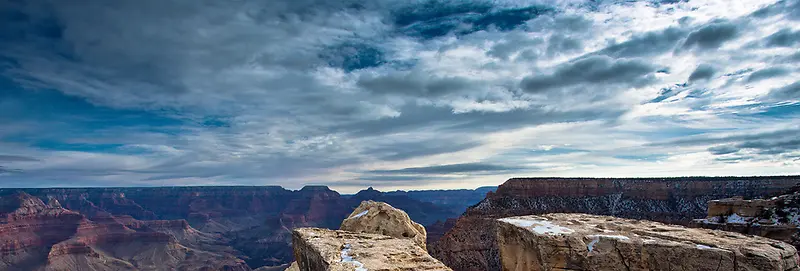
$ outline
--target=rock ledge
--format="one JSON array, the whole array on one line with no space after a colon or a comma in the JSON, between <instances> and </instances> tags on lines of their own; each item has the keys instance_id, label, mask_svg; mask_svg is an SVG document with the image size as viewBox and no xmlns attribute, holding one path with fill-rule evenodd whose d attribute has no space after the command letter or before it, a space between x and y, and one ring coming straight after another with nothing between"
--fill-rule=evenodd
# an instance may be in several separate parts
<instances>
[{"instance_id":1,"label":"rock ledge","mask_svg":"<svg viewBox=\"0 0 800 271\"><path fill-rule=\"evenodd\" d=\"M524 216L498 219L497 236L503 270L693 270L780 271L799 270L797 251L789 244L765 238L728 232L703 229L695 229L649 221L581 214L565 214L557 213L538 216Z\"/></svg>"}]
</instances>

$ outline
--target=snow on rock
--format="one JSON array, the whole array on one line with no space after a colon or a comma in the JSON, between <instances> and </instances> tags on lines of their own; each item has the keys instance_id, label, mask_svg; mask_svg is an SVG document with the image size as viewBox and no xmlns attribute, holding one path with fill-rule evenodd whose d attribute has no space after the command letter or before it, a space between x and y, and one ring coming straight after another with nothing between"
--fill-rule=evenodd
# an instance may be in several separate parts
<instances>
[{"instance_id":1,"label":"snow on rock","mask_svg":"<svg viewBox=\"0 0 800 271\"><path fill-rule=\"evenodd\" d=\"M550 222L545 219L535 219L507 218L503 218L498 220L500 221L512 224L530 230L539 234L548 234L553 235L568 234L574 232L572 229L554 224Z\"/></svg>"},{"instance_id":2,"label":"snow on rock","mask_svg":"<svg viewBox=\"0 0 800 271\"><path fill-rule=\"evenodd\" d=\"M732 223L743 224L748 223L748 220L750 219L741 216L735 213L730 215L729 215L726 220L727 223Z\"/></svg>"},{"instance_id":3,"label":"snow on rock","mask_svg":"<svg viewBox=\"0 0 800 271\"><path fill-rule=\"evenodd\" d=\"M359 218L367 214L368 214L369 210L365 210L361 212L348 218L348 219L352 219Z\"/></svg>"},{"instance_id":4,"label":"snow on rock","mask_svg":"<svg viewBox=\"0 0 800 271\"><path fill-rule=\"evenodd\" d=\"M522 216L497 219L497 239L502 270L624 270L619 267L628 267L632 270L646 270L632 267L661 266L667 262L671 263L672 270L706 270L710 267L716 267L709 270L750 270L755 271L796 270L798 257L795 248L788 244L766 238L721 231L689 228L643 220L624 219L615 217L570 213L553 213L537 216ZM750 255L747 257L736 257L732 255ZM613 235L606 232L613 231Z\"/></svg>"},{"instance_id":5,"label":"snow on rock","mask_svg":"<svg viewBox=\"0 0 800 271\"><path fill-rule=\"evenodd\" d=\"M378 270L412 270L453 271L431 256L423 249L414 243L412 239L395 238L384 235L315 228L298 228L293 230L292 235L293 248L298 270L303 271L326 271L353 270L357 271Z\"/></svg>"},{"instance_id":6,"label":"snow on rock","mask_svg":"<svg viewBox=\"0 0 800 271\"><path fill-rule=\"evenodd\" d=\"M364 264L358 261L354 260L352 256L348 255L350 254L351 246L350 244L345 244L342 249L340 255L341 253L341 261L346 263L350 263L354 265L355 267L355 271L368 271L366 270L368 269L364 268Z\"/></svg>"}]
</instances>

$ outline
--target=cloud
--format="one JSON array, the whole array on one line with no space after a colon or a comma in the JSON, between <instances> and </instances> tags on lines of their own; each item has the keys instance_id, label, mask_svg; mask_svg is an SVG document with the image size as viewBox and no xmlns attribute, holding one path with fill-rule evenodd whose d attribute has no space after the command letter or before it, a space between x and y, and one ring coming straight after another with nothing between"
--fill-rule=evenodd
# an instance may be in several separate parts
<instances>
[{"instance_id":1,"label":"cloud","mask_svg":"<svg viewBox=\"0 0 800 271\"><path fill-rule=\"evenodd\" d=\"M768 68L762 69L754 72L749 75L746 80L749 83L782 76L787 75L791 72L787 69L782 67L770 67Z\"/></svg>"},{"instance_id":2,"label":"cloud","mask_svg":"<svg viewBox=\"0 0 800 271\"><path fill-rule=\"evenodd\" d=\"M482 163L463 163L459 164L454 164L440 165L421 167L415 167L392 170L373 170L366 172L372 174L381 174L385 175L390 174L445 174L464 173L487 172L509 171L530 169L532 168L516 167L510 167L506 166Z\"/></svg>"},{"instance_id":3,"label":"cloud","mask_svg":"<svg viewBox=\"0 0 800 271\"><path fill-rule=\"evenodd\" d=\"M659 55L673 50L679 41L688 35L687 31L677 27L669 27L663 30L648 32L634 37L627 41L609 46L597 53L619 58L623 57L627 58Z\"/></svg>"},{"instance_id":4,"label":"cloud","mask_svg":"<svg viewBox=\"0 0 800 271\"><path fill-rule=\"evenodd\" d=\"M793 31L789 28L785 28L776 32L769 36L765 40L765 45L769 47L793 47L800 42L800 31Z\"/></svg>"},{"instance_id":5,"label":"cloud","mask_svg":"<svg viewBox=\"0 0 800 271\"><path fill-rule=\"evenodd\" d=\"M687 37L682 46L683 49L697 48L703 50L707 50L716 49L722 46L726 42L738 37L740 31L738 26L732 22L720 21L722 22L717 22L706 25L697 30L690 33Z\"/></svg>"},{"instance_id":6,"label":"cloud","mask_svg":"<svg viewBox=\"0 0 800 271\"><path fill-rule=\"evenodd\" d=\"M0 162L34 162L39 161L41 160L35 158L23 156L13 155L0 155Z\"/></svg>"},{"instance_id":7,"label":"cloud","mask_svg":"<svg viewBox=\"0 0 800 271\"><path fill-rule=\"evenodd\" d=\"M587 58L563 65L551 74L529 76L523 79L520 85L524 91L532 93L540 93L550 90L582 84L635 85L644 83L652 79L648 76L655 72L656 68L651 65L638 60L630 60L624 59L616 60L606 56L592 56Z\"/></svg>"},{"instance_id":8,"label":"cloud","mask_svg":"<svg viewBox=\"0 0 800 271\"><path fill-rule=\"evenodd\" d=\"M358 79L357 85L372 92L384 94L403 94L417 96L439 96L466 90L473 85L468 79L460 77L437 77L423 74L420 70L413 72L396 72L385 75L375 75L367 74Z\"/></svg>"},{"instance_id":9,"label":"cloud","mask_svg":"<svg viewBox=\"0 0 800 271\"><path fill-rule=\"evenodd\" d=\"M700 80L707 80L711 78L716 73L716 69L712 66L708 64L701 64L692 72L688 79L689 82L692 82Z\"/></svg>"},{"instance_id":10,"label":"cloud","mask_svg":"<svg viewBox=\"0 0 800 271\"><path fill-rule=\"evenodd\" d=\"M779 88L773 89L768 93L768 97L779 100L795 100L800 99L800 81L787 85Z\"/></svg>"},{"instance_id":11,"label":"cloud","mask_svg":"<svg viewBox=\"0 0 800 271\"><path fill-rule=\"evenodd\" d=\"M0 1L0 140L0 164L20 171L0 175L4 186L138 186L200 184L277 184L294 188L310 183L344 186L373 185L423 188L474 187L520 175L565 176L677 175L730 173L761 174L797 171L793 150L771 155L778 143L790 144L791 138L764 132L790 130L798 115L791 77L797 52L791 51L795 2L755 0L732 5L724 1L601 1L581 3L566 1L339 1L155 1L117 2L85 0L79 6L57 1ZM713 64L713 75L700 67ZM765 145L739 145L762 140ZM559 146L543 152L540 146Z\"/></svg>"}]
</instances>

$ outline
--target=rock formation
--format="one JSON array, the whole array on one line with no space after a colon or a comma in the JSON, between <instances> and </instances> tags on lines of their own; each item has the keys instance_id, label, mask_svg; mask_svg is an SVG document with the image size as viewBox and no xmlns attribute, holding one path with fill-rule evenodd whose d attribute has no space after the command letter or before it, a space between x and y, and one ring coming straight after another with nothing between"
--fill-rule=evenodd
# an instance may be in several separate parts
<instances>
[{"instance_id":1,"label":"rock formation","mask_svg":"<svg viewBox=\"0 0 800 271\"><path fill-rule=\"evenodd\" d=\"M689 226L703 228L724 230L765 237L786 242L800 249L800 211L800 191L765 199L758 199L746 200L741 197L736 197L709 201L707 218L694 220Z\"/></svg>"},{"instance_id":2,"label":"rock formation","mask_svg":"<svg viewBox=\"0 0 800 271\"><path fill-rule=\"evenodd\" d=\"M52 217L53 224L61 225L64 236L55 236L44 238L35 238L9 230L5 234L0 231L0 239L42 251L34 253L42 261L47 258L49 245L71 238L76 232L80 220L86 219L83 232L88 236L124 227L131 231L154 234L158 232L174 237L174 242L191 249L233 255L244 260L253 268L264 266L279 270L284 269L293 258L291 243L291 230L298 227L337 228L347 215L364 200L379 200L404 209L417 222L432 223L457 217L466 205L448 204L443 207L438 204L416 200L405 194L391 194L369 189L355 195L342 195L324 186L310 186L294 191L272 186L260 187L166 187L144 188L58 188L36 189L0 189L0 214L4 215L19 210L14 219L25 219L25 213L37 211L29 208L44 208L38 205L33 205L20 209L20 201L14 198L18 191L23 191L32 199L59 205L43 211L66 212L62 215ZM427 194L432 200L461 198L447 194L460 195L474 193L469 190L438 191ZM41 224L48 219L39 216ZM52 232L56 232L56 226L50 225ZM463 199L449 202L464 202ZM74 221L67 224L61 221Z\"/></svg>"},{"instance_id":3,"label":"rock formation","mask_svg":"<svg viewBox=\"0 0 800 271\"><path fill-rule=\"evenodd\" d=\"M599 271L626 270L690 270L779 271L798 270L798 258L796 249L791 245L770 239L720 231L688 228L648 221L624 219L605 216L557 213L538 216L523 216L498 219L497 234L502 270L595 270Z\"/></svg>"},{"instance_id":4,"label":"rock formation","mask_svg":"<svg viewBox=\"0 0 800 271\"><path fill-rule=\"evenodd\" d=\"M339 230L341 230L359 233L372 233L386 235L391 237L412 239L419 246L424 249L426 248L426 231L423 226L411 220L403 210L397 209L388 204L382 202L368 201L363 201L351 214L349 217L343 220Z\"/></svg>"},{"instance_id":5,"label":"rock formation","mask_svg":"<svg viewBox=\"0 0 800 271\"><path fill-rule=\"evenodd\" d=\"M183 237L187 239L195 230L187 226L175 230L172 226L184 224L170 221L154 221L143 223L135 230L111 218L93 221L76 212L64 209L58 201L51 198L47 205L40 199L25 193L18 193L0 198L0 208L5 216L0 223L0 269L5 270L173 270L182 269L195 270L205 268L216 270L250 270L242 261L224 251L211 252L184 246L172 235L164 231L184 231ZM196 245L200 247L199 243L187 242L187 245Z\"/></svg>"},{"instance_id":6,"label":"rock formation","mask_svg":"<svg viewBox=\"0 0 800 271\"><path fill-rule=\"evenodd\" d=\"M368 270L379 271L390 271L413 270L447 271L451 270L429 255L411 239L395 238L379 234L357 233L338 230L331 230L315 228L300 228L293 231L294 254L297 259L297 264L300 271L339 271L349 270L364 271Z\"/></svg>"},{"instance_id":7,"label":"rock formation","mask_svg":"<svg viewBox=\"0 0 800 271\"><path fill-rule=\"evenodd\" d=\"M517 178L509 180L475 206L469 208L458 220L455 226L438 241L428 247L432 255L456 271L477 270L500 270L498 250L496 243L496 218L514 216L562 212L567 213L582 213L617 216L627 218L652 220L669 223L688 224L692 219L705 217L708 200L742 195L749 198L771 196L787 190L800 182L800 177L794 176L777 177L709 177L617 179L611 178Z\"/></svg>"}]
</instances>

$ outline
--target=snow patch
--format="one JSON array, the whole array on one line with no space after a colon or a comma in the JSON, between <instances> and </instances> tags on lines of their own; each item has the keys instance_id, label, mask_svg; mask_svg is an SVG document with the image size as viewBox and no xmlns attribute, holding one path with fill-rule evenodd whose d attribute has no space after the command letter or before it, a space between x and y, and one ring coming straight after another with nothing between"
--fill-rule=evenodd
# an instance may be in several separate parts
<instances>
[{"instance_id":1,"label":"snow patch","mask_svg":"<svg viewBox=\"0 0 800 271\"><path fill-rule=\"evenodd\" d=\"M364 210L366 211L363 211L359 213L348 218L349 219L353 219L361 217L367 214L368 212L368 210Z\"/></svg>"},{"instance_id":2,"label":"snow patch","mask_svg":"<svg viewBox=\"0 0 800 271\"><path fill-rule=\"evenodd\" d=\"M699 249L704 250L709 249L713 249L712 247L704 245L698 244L695 246Z\"/></svg>"},{"instance_id":3,"label":"snow patch","mask_svg":"<svg viewBox=\"0 0 800 271\"><path fill-rule=\"evenodd\" d=\"M726 222L729 223L742 224L746 224L747 222L745 218L735 213L727 217L727 218Z\"/></svg>"},{"instance_id":4,"label":"snow patch","mask_svg":"<svg viewBox=\"0 0 800 271\"><path fill-rule=\"evenodd\" d=\"M625 236L617 235L587 235L587 237L592 238L592 242L591 240L589 244L587 244L587 248L589 252L592 252L595 244L597 244L601 238L611 239L620 240L630 240L630 238Z\"/></svg>"},{"instance_id":5,"label":"snow patch","mask_svg":"<svg viewBox=\"0 0 800 271\"><path fill-rule=\"evenodd\" d=\"M588 245L587 243L587 248L589 252L592 252L595 244L598 242L599 242L599 238L597 238L593 239Z\"/></svg>"},{"instance_id":6,"label":"snow patch","mask_svg":"<svg viewBox=\"0 0 800 271\"><path fill-rule=\"evenodd\" d=\"M588 237L593 238L600 239L598 238L603 238L619 240L630 240L630 238L626 236L616 235L588 235Z\"/></svg>"},{"instance_id":7,"label":"snow patch","mask_svg":"<svg viewBox=\"0 0 800 271\"><path fill-rule=\"evenodd\" d=\"M349 255L351 249L351 245L349 244L345 244L341 252L341 258L342 258L341 262L346 263L350 263L356 266L355 271L368 271L361 262L354 260L352 256Z\"/></svg>"},{"instance_id":8,"label":"snow patch","mask_svg":"<svg viewBox=\"0 0 800 271\"><path fill-rule=\"evenodd\" d=\"M569 234L574 232L574 230L561 226L555 224L549 221L540 219L530 219L508 218L501 218L500 221L512 224L532 231L538 234L545 234L554 235Z\"/></svg>"}]
</instances>

